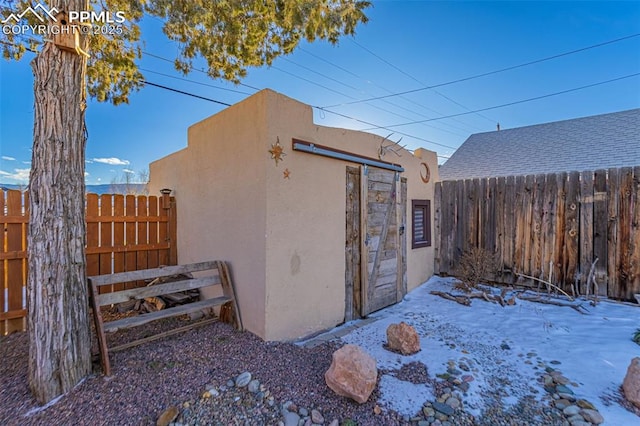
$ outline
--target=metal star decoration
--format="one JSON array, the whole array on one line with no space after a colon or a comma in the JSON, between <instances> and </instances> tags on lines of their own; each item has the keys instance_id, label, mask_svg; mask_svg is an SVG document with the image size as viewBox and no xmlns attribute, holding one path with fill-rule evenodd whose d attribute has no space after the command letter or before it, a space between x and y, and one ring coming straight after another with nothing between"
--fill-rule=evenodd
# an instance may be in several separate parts
<instances>
[{"instance_id":1,"label":"metal star decoration","mask_svg":"<svg viewBox=\"0 0 640 426\"><path fill-rule=\"evenodd\" d=\"M290 172L288 168L283 171L283 175L284 179L289 179L290 177L291 172Z\"/></svg>"},{"instance_id":2,"label":"metal star decoration","mask_svg":"<svg viewBox=\"0 0 640 426\"><path fill-rule=\"evenodd\" d=\"M283 147L281 146L279 142L279 138L278 138L276 143L271 145L271 149L268 151L271 155L271 158L275 160L276 166L277 166L279 162L283 160L283 157L287 155L286 154Z\"/></svg>"}]
</instances>

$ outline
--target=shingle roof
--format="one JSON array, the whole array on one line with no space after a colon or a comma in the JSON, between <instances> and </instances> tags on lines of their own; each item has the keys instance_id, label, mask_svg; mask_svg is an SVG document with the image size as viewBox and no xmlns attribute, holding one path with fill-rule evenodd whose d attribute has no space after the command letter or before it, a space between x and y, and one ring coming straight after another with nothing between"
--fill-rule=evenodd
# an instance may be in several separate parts
<instances>
[{"instance_id":1,"label":"shingle roof","mask_svg":"<svg viewBox=\"0 0 640 426\"><path fill-rule=\"evenodd\" d=\"M454 180L479 177L490 177L590 170L613 167L640 166L640 109L631 110L491 132L472 134L439 170L441 180Z\"/></svg>"}]
</instances>

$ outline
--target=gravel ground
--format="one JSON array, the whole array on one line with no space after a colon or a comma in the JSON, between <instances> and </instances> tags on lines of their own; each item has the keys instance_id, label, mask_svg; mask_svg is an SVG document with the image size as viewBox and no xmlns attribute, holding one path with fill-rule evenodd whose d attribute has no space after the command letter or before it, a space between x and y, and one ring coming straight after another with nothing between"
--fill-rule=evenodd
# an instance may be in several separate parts
<instances>
[{"instance_id":1,"label":"gravel ground","mask_svg":"<svg viewBox=\"0 0 640 426\"><path fill-rule=\"evenodd\" d=\"M309 410L316 408L322 412L328 423L334 419L353 419L360 425L398 424L400 419L393 413L372 414L378 397L375 392L367 403L361 405L334 394L324 383L324 373L329 367L336 344L325 344L312 349L303 348L290 343L266 343L249 332L237 332L227 324L212 323L179 335L142 345L111 355L112 377L101 377L99 365L94 365L94 374L61 399L58 403L42 411L25 416L38 405L30 395L27 382L28 354L28 338L26 333L17 333L0 339L0 425L75 425L154 424L167 407L174 405L182 408L188 402L191 419L183 419L189 424L275 424L282 419L279 406L289 400ZM244 371L249 371L274 398L274 405L261 407L274 414L264 413L256 414L250 398L240 389L229 389L217 398L201 398L210 385L219 388ZM128 331L116 333L111 344L156 332L158 328L174 327L176 319L163 322L159 321Z\"/></svg>"},{"instance_id":2,"label":"gravel ground","mask_svg":"<svg viewBox=\"0 0 640 426\"><path fill-rule=\"evenodd\" d=\"M112 377L102 377L99 364L94 364L94 373L54 405L40 411L30 395L27 382L28 338L26 333L17 333L0 339L0 425L141 425L156 424L157 419L168 407L175 406L180 414L176 420L187 425L275 425L284 420L283 405L304 418L316 409L324 418L324 425L336 420L341 424L350 418L360 426L416 424L427 417L404 417L377 405L379 395L377 387L367 403L361 405L335 394L325 385L324 374L331 362L331 355L341 343L331 342L311 348L304 348L290 343L265 343L249 332L237 332L227 324L211 323L185 333L112 354ZM562 413L525 392L516 396L518 402L505 409L502 402L505 386L500 383L490 383L483 395L487 403L482 415L475 417L464 411L464 395L459 393L463 406L441 424L448 425L568 425ZM411 363L398 370L381 370L379 375L390 374L400 380L431 385L436 398L451 392L458 393L450 383L437 377L421 363ZM109 337L111 346L183 324L184 320L171 319L116 333ZM260 385L258 389L239 388L229 381L248 371ZM432 402L425 400L425 410L429 410Z\"/></svg>"}]
</instances>

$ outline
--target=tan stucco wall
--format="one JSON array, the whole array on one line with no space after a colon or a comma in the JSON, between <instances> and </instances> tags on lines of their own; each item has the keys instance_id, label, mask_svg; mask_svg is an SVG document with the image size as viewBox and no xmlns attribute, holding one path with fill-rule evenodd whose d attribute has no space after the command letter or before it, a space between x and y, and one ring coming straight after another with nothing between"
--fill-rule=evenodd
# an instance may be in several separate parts
<instances>
[{"instance_id":1,"label":"tan stucco wall","mask_svg":"<svg viewBox=\"0 0 640 426\"><path fill-rule=\"evenodd\" d=\"M178 260L181 264L207 260L225 260L230 262L233 279L238 284L236 288L244 325L252 332L264 337L265 263L266 253L265 238L266 228L265 215L266 191L264 150L266 127L266 106L264 97L256 97L250 102L239 103L222 112L193 125L188 130L188 144L187 148L150 164L150 192L155 195L163 187L172 188L177 201L178 227Z\"/></svg>"},{"instance_id":2,"label":"tan stucco wall","mask_svg":"<svg viewBox=\"0 0 640 426\"><path fill-rule=\"evenodd\" d=\"M375 158L382 139L378 135L314 125L311 107L271 91L264 90L236 105L189 128L189 148L151 164L151 189L156 191L163 187L173 187L178 203L178 249L180 263L216 258L230 260L233 269L243 321L246 328L266 340L284 340L293 339L334 326L344 320L345 300L345 222L346 166L355 164L291 150L293 137L299 139ZM402 176L407 178L407 231L408 235L407 266L408 288L413 289L433 274L433 247L412 250L410 246L411 224L411 199L429 199L433 201L434 182L437 178L437 161L435 152L418 149L415 156L404 150L400 158L390 153L386 159L400 164L406 169ZM286 154L277 167L267 150L279 140ZM427 162L431 171L431 181L425 185L420 178L420 162ZM287 180L283 173L285 168L291 173Z\"/></svg>"}]
</instances>

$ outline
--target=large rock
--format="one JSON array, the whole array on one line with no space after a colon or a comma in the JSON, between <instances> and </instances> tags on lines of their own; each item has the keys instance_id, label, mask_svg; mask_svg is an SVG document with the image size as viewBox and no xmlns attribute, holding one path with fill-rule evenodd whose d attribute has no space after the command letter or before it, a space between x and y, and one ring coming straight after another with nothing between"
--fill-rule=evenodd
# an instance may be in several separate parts
<instances>
[{"instance_id":1,"label":"large rock","mask_svg":"<svg viewBox=\"0 0 640 426\"><path fill-rule=\"evenodd\" d=\"M622 385L623 389L626 399L632 403L637 407L640 408L640 357L636 357L632 359L631 363L628 368L627 372Z\"/></svg>"},{"instance_id":2,"label":"large rock","mask_svg":"<svg viewBox=\"0 0 640 426\"><path fill-rule=\"evenodd\" d=\"M376 386L377 376L377 372L376 361L360 347L356 345L346 345L333 353L331 366L325 374L325 379L326 383L336 394L348 397L362 404L367 400Z\"/></svg>"},{"instance_id":3,"label":"large rock","mask_svg":"<svg viewBox=\"0 0 640 426\"><path fill-rule=\"evenodd\" d=\"M388 348L406 355L414 354L420 350L420 342L419 337L414 327L409 325L402 321L400 324L391 324L387 329L387 338Z\"/></svg>"}]
</instances>

